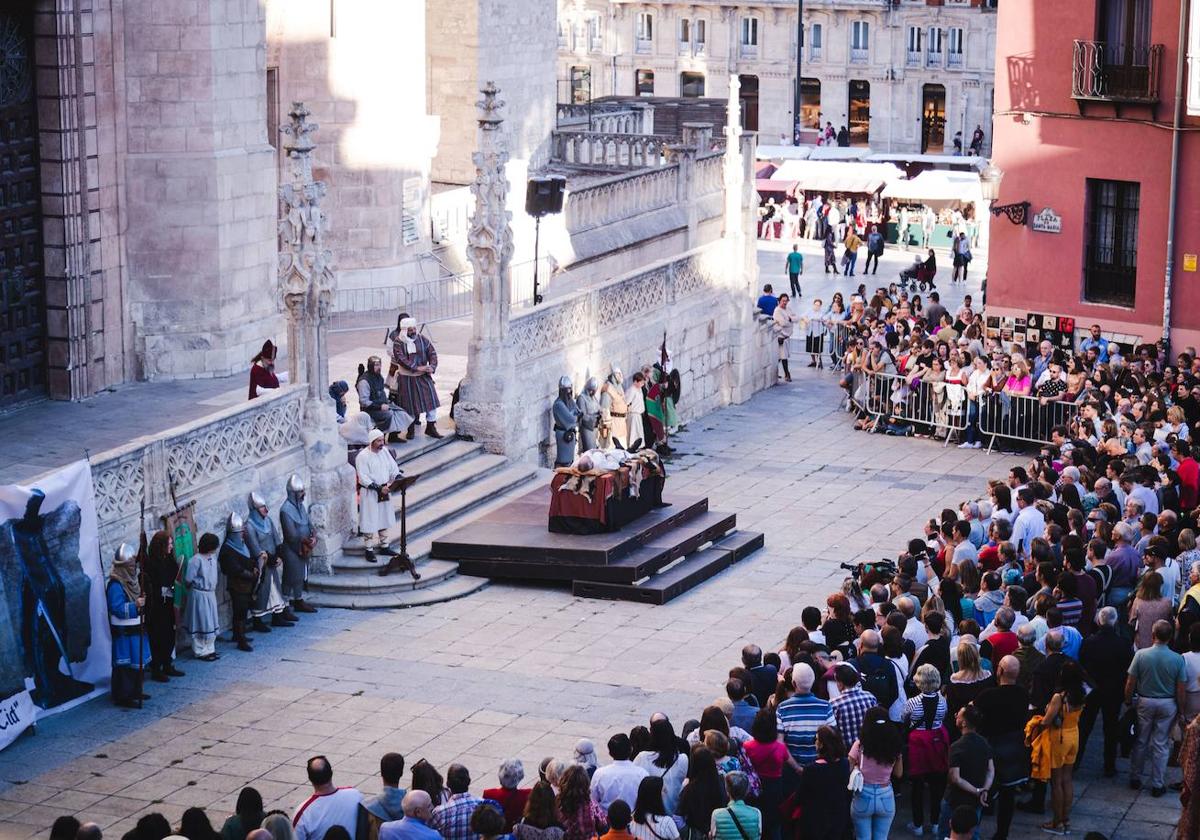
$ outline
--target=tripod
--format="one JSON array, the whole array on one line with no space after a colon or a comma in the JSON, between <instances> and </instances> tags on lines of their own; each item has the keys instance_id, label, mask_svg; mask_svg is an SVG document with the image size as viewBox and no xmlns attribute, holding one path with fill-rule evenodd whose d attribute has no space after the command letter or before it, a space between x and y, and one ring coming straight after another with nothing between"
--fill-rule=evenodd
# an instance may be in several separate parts
<instances>
[{"instance_id":1,"label":"tripod","mask_svg":"<svg viewBox=\"0 0 1200 840\"><path fill-rule=\"evenodd\" d=\"M390 556L388 564L378 572L381 577L386 576L394 571L408 571L411 575L413 580L419 580L421 576L415 569L415 565L407 551L406 493L409 488L419 480L420 475L402 476L395 479L391 485L391 491L399 490L401 497L401 508L400 517L401 529L399 554L388 546L381 548L379 552Z\"/></svg>"}]
</instances>

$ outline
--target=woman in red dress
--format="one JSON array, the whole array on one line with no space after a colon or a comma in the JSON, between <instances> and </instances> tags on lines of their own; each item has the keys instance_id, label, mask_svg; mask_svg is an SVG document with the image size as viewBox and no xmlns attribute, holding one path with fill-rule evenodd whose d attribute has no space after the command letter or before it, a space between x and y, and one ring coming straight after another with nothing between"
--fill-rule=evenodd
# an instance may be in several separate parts
<instances>
[{"instance_id":1,"label":"woman in red dress","mask_svg":"<svg viewBox=\"0 0 1200 840\"><path fill-rule=\"evenodd\" d=\"M279 381L274 371L276 352L276 348L271 341L267 340L260 351L252 360L249 381L249 399L253 401L258 395L258 389L279 389Z\"/></svg>"}]
</instances>

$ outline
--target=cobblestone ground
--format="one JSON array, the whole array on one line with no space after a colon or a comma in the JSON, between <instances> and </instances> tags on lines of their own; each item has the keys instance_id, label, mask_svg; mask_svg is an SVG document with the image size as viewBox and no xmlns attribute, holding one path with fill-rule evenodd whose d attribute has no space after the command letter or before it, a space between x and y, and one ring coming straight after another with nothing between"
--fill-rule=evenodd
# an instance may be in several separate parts
<instances>
[{"instance_id":1,"label":"cobblestone ground","mask_svg":"<svg viewBox=\"0 0 1200 840\"><path fill-rule=\"evenodd\" d=\"M926 515L978 493L986 476L1001 474L1007 459L924 441L853 433L831 374L802 370L794 382L694 423L680 436L668 486L673 494L708 494L714 508L737 511L741 527L766 531L766 549L665 607L577 599L558 589L497 585L462 600L414 610L376 613L326 610L258 640L254 654L243 654L222 643L223 658L213 665L180 658L188 677L147 687L153 697L142 712L114 710L103 698L44 722L35 736L25 736L0 755L0 838L43 837L55 816L69 812L101 822L108 837L119 837L141 813L158 810L175 823L188 805L206 806L217 823L231 812L240 786L254 784L270 807L293 809L305 796L304 761L315 752L331 757L337 783L376 791L378 756L391 749L444 766L454 759L472 768L476 789L492 782L501 758L519 756L531 776L542 756L568 756L576 739L588 736L601 746L611 732L643 722L659 709L681 724L719 694L727 671L747 640L776 647L807 604L817 604L843 580L838 562L894 555ZM1102 780L1096 750L1076 781L1075 836L1094 829L1125 840L1171 837L1179 809L1174 795L1157 801L1130 791L1121 780ZM1031 817L1020 815L1013 837L1040 836ZM905 837L906 797L891 835Z\"/></svg>"}]
</instances>

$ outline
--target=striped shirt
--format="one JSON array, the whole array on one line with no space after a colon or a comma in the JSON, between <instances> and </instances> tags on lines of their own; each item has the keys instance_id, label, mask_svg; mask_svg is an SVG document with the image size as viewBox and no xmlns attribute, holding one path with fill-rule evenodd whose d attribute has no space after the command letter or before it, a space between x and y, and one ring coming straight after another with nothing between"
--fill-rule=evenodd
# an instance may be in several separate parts
<instances>
[{"instance_id":1,"label":"striped shirt","mask_svg":"<svg viewBox=\"0 0 1200 840\"><path fill-rule=\"evenodd\" d=\"M822 726L836 726L836 720L830 703L812 694L795 695L782 703L777 707L777 717L778 729L784 736L784 741L792 757L802 765L812 764L817 759L816 744L816 732Z\"/></svg>"},{"instance_id":2,"label":"striped shirt","mask_svg":"<svg viewBox=\"0 0 1200 840\"><path fill-rule=\"evenodd\" d=\"M905 722L909 723L911 728L923 728L936 729L941 726L947 713L948 707L945 697L938 693L933 694L923 694L910 698L906 701L902 717ZM936 708L932 726L925 728L925 708L924 703L927 699L932 701L936 697Z\"/></svg>"}]
</instances>

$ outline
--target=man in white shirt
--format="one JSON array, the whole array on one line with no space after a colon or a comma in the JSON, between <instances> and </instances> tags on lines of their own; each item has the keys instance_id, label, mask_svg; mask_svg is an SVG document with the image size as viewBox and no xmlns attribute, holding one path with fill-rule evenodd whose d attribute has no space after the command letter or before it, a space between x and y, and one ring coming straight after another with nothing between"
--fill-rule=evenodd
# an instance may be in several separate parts
<instances>
[{"instance_id":1,"label":"man in white shirt","mask_svg":"<svg viewBox=\"0 0 1200 840\"><path fill-rule=\"evenodd\" d=\"M632 763L631 758L631 745L628 735L624 733L617 733L608 740L608 750L613 762L596 770L591 781L591 798L605 811L616 800L622 800L631 808L636 804L638 790L641 780L647 776L647 770Z\"/></svg>"},{"instance_id":2,"label":"man in white shirt","mask_svg":"<svg viewBox=\"0 0 1200 840\"><path fill-rule=\"evenodd\" d=\"M1157 476L1153 470L1129 469L1121 474L1121 486L1128 498L1136 499L1142 503L1143 512L1153 513L1156 517L1160 512L1159 500L1154 490L1146 485L1143 479L1145 472Z\"/></svg>"},{"instance_id":3,"label":"man in white shirt","mask_svg":"<svg viewBox=\"0 0 1200 840\"><path fill-rule=\"evenodd\" d=\"M970 539L971 523L965 520L959 520L954 523L953 532L954 547L952 556L952 560L955 565L960 565L967 561L978 562L978 550Z\"/></svg>"},{"instance_id":4,"label":"man in white shirt","mask_svg":"<svg viewBox=\"0 0 1200 840\"><path fill-rule=\"evenodd\" d=\"M913 642L915 650L920 650L928 641L928 633L917 614L917 606L916 599L910 595L902 595L895 600L896 607L905 617L907 622L903 631L903 639Z\"/></svg>"},{"instance_id":5,"label":"man in white shirt","mask_svg":"<svg viewBox=\"0 0 1200 840\"><path fill-rule=\"evenodd\" d=\"M297 810L293 819L296 840L322 840L328 830L337 825L344 827L353 839L356 835L359 807L363 799L362 793L352 787L337 788L333 785L331 764L325 756L315 756L308 761L307 774L314 792Z\"/></svg>"},{"instance_id":6,"label":"man in white shirt","mask_svg":"<svg viewBox=\"0 0 1200 840\"><path fill-rule=\"evenodd\" d=\"M1045 527L1045 518L1035 505L1035 495L1030 487L1023 487L1016 493L1018 512L1013 524L1012 542L1017 548L1019 556L1028 557L1032 540L1042 535Z\"/></svg>"}]
</instances>

